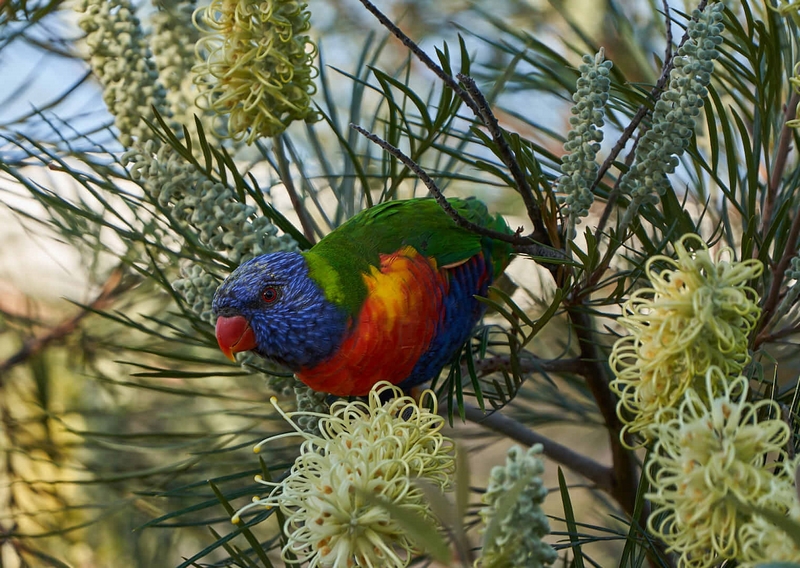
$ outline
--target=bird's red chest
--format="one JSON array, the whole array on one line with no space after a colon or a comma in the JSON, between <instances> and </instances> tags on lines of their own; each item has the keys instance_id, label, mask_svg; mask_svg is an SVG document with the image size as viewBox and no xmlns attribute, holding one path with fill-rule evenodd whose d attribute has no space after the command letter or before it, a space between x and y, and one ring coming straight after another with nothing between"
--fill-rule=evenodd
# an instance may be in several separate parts
<instances>
[{"instance_id":1,"label":"bird's red chest","mask_svg":"<svg viewBox=\"0 0 800 568\"><path fill-rule=\"evenodd\" d=\"M380 268L374 268L364 278L368 291L367 297L350 334L333 356L312 368L303 368L297 374L300 379L314 390L326 392L339 396L366 395L376 382L384 380L397 384L407 377L436 334L442 318L444 298L447 292L447 279L434 262L421 255L413 248L407 247L395 253L381 256Z\"/></svg>"}]
</instances>

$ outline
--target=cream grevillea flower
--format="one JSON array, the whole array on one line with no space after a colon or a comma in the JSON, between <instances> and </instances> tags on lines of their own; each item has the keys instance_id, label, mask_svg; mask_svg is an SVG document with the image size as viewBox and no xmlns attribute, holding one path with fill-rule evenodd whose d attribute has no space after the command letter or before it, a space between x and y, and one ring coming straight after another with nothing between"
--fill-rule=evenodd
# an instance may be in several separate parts
<instances>
[{"instance_id":1,"label":"cream grevillea flower","mask_svg":"<svg viewBox=\"0 0 800 568\"><path fill-rule=\"evenodd\" d=\"M235 523L243 511L253 507L280 507L286 518L284 530L289 539L282 552L286 560L293 553L301 563L308 562L309 568L334 566L399 567L407 565L414 550L412 543L401 527L379 503L381 499L406 511L431 518L431 514L422 491L414 485L414 479L422 479L443 490L448 487L455 466L453 441L440 433L445 420L436 414L436 402L432 391L425 391L419 404L386 381L374 385L367 401L337 401L331 406L330 415L318 414L319 437L302 431L291 418L312 413L285 413L273 403L297 432L267 438L256 447L256 452L265 443L290 434L304 437L299 454L286 480L278 484L257 480L274 488L268 495L245 507L234 516ZM429 396L434 410L430 412L422 403ZM388 395L395 396L388 403L381 402Z\"/></svg>"},{"instance_id":2,"label":"cream grevillea flower","mask_svg":"<svg viewBox=\"0 0 800 568\"><path fill-rule=\"evenodd\" d=\"M680 556L680 566L711 567L725 559L737 558L741 550L742 526L751 516L738 508L737 503L770 506L784 497L774 470L780 466L773 460L785 461L784 447L790 436L789 428L781 419L768 419L780 415L778 405L769 399L753 403L747 402L748 382L743 375L727 382L720 368L713 367L708 370L703 396L693 389L687 390L678 408L662 409L654 427L657 441L645 468L652 492L646 495L655 508L648 521L648 528Z\"/></svg>"},{"instance_id":3,"label":"cream grevillea flower","mask_svg":"<svg viewBox=\"0 0 800 568\"><path fill-rule=\"evenodd\" d=\"M738 565L742 568L754 568L772 562L783 562L800 564L800 547L789 534L774 525L762 516L754 515L751 521L744 525L742 529L742 556L747 560L740 560ZM800 511L795 504L789 514L790 518L800 524Z\"/></svg>"},{"instance_id":4,"label":"cream grevillea flower","mask_svg":"<svg viewBox=\"0 0 800 568\"><path fill-rule=\"evenodd\" d=\"M676 259L660 256L651 257L646 264L646 272L652 287L637 290L624 305L624 316L617 320L631 333L615 342L609 362L617 378L610 385L620 398L618 413L625 424L625 433L640 433L649 438L647 431L661 408L674 406L693 383L702 382L710 366L717 366L726 377L738 375L748 361L748 335L760 316L757 293L746 283L762 273L762 264L756 260L736 261L723 259L733 257L732 250L724 248L714 257L699 236L688 233L675 244ZM657 270L658 263L670 267Z\"/></svg>"},{"instance_id":5,"label":"cream grevillea flower","mask_svg":"<svg viewBox=\"0 0 800 568\"><path fill-rule=\"evenodd\" d=\"M279 135L293 120L316 120L317 114L310 102L316 89L313 80L317 72L312 63L317 49L308 35L310 12L306 10L306 3L294 0L212 0L210 4L196 13L199 27L204 34L197 44L197 52L204 60L193 68L197 76L195 82L203 94L197 104L228 118L228 133L233 138L251 143L258 137Z\"/></svg>"},{"instance_id":6,"label":"cream grevillea flower","mask_svg":"<svg viewBox=\"0 0 800 568\"><path fill-rule=\"evenodd\" d=\"M755 513L751 520L742 527L742 557L739 561L739 565L743 568L755 568L759 565L770 562L791 562L800 564L800 546L794 538L787 532L777 527L763 516ZM786 466L780 470L775 480L777 487L775 492L777 496L764 506L780 515L784 515L795 523L800 525L800 504L796 487L797 479L796 471L800 471L795 466L800 467L800 459L793 462L786 462Z\"/></svg>"}]
</instances>

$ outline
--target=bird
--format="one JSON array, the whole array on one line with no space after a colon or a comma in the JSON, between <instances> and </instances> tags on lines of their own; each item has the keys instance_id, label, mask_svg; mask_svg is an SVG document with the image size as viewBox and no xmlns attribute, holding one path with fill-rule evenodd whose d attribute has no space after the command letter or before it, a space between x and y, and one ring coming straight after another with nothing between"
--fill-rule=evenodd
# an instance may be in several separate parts
<instances>
[{"instance_id":1,"label":"bird","mask_svg":"<svg viewBox=\"0 0 800 568\"><path fill-rule=\"evenodd\" d=\"M382 202L355 215L303 252L279 251L260 255L238 266L216 290L212 306L216 319L215 334L221 351L234 362L236 352L251 351L294 372L298 379L312 389L340 397L365 396L376 383L385 380L407 391L437 376L463 347L486 308L475 296L487 296L489 286L505 269L513 251L509 243L461 226L431 197ZM513 235L502 216L490 214L485 204L476 198L448 198L448 203L462 218L496 232Z\"/></svg>"}]
</instances>

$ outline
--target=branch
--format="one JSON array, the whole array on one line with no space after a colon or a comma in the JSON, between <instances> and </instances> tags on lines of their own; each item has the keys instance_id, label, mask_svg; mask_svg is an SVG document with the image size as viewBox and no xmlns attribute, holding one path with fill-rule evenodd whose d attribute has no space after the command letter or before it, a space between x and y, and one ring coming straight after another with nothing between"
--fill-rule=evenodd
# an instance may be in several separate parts
<instances>
[{"instance_id":1,"label":"branch","mask_svg":"<svg viewBox=\"0 0 800 568\"><path fill-rule=\"evenodd\" d=\"M771 272L771 283L767 298L764 304L761 318L758 327L759 331L756 336L754 344L756 348L768 337L768 330L771 326L773 322L771 321L778 302L785 272L792 258L797 255L797 241L800 234L800 215L795 213L787 239L787 243L779 262L773 265Z\"/></svg>"},{"instance_id":2,"label":"branch","mask_svg":"<svg viewBox=\"0 0 800 568\"><path fill-rule=\"evenodd\" d=\"M766 342L771 342L779 340L792 335L800 333L800 324L786 326L774 332L766 334L760 335L756 342L759 345Z\"/></svg>"},{"instance_id":3,"label":"branch","mask_svg":"<svg viewBox=\"0 0 800 568\"><path fill-rule=\"evenodd\" d=\"M672 33L670 12L670 8L668 0L662 0L662 5L665 18L665 26L666 44L664 61L662 65L666 65L670 64L673 56L672 44L673 38Z\"/></svg>"},{"instance_id":4,"label":"branch","mask_svg":"<svg viewBox=\"0 0 800 568\"><path fill-rule=\"evenodd\" d=\"M412 40L401 30L369 0L360 0L367 10L375 16L381 24L391 32L396 37L427 67L433 72L449 87L456 93L459 97L473 112L477 117L479 114L479 110L476 104L452 76L448 74L438 65Z\"/></svg>"},{"instance_id":5,"label":"branch","mask_svg":"<svg viewBox=\"0 0 800 568\"><path fill-rule=\"evenodd\" d=\"M97 297L77 314L65 320L43 335L26 341L18 351L0 364L0 387L2 387L4 379L8 371L14 367L21 364L42 351L51 344L60 340L72 333L86 316L94 311L102 309L113 300L122 280L122 273L121 269L115 269L106 281Z\"/></svg>"},{"instance_id":6,"label":"branch","mask_svg":"<svg viewBox=\"0 0 800 568\"><path fill-rule=\"evenodd\" d=\"M552 440L528 428L521 423L498 412L487 413L475 407L464 405L464 412L467 420L503 435L509 438L526 445L542 444L544 455L556 462L563 465L587 478L599 489L614 496L614 483L612 469L590 458ZM446 413L448 408L444 407L441 412Z\"/></svg>"},{"instance_id":7,"label":"branch","mask_svg":"<svg viewBox=\"0 0 800 568\"><path fill-rule=\"evenodd\" d=\"M584 364L579 358L575 358L552 360L547 360L536 357L525 357L518 360L518 368L520 372L540 372L581 374L585 368ZM511 368L511 357L508 355L501 355L475 361L475 370L483 376L502 370L507 370Z\"/></svg>"},{"instance_id":8,"label":"branch","mask_svg":"<svg viewBox=\"0 0 800 568\"><path fill-rule=\"evenodd\" d=\"M440 206L453 220L458 226L484 236L519 246L529 246L533 244L530 238L520 236L521 228L514 235L492 230L472 222L462 216L455 210L429 175L415 162L400 150L384 140L361 127L351 123L350 127L381 147L406 165L410 170L414 172L425 185Z\"/></svg>"},{"instance_id":9,"label":"branch","mask_svg":"<svg viewBox=\"0 0 800 568\"><path fill-rule=\"evenodd\" d=\"M534 227L534 231L531 237L540 242L550 244L549 234L544 224L541 211L534 197L533 192L500 127L497 119L492 112L488 102L477 86L473 78L463 74L457 74L458 79L465 85L467 93L471 96L477 107L477 114L486 127L498 148L500 158L509 170L513 178L525 205L528 216Z\"/></svg>"},{"instance_id":10,"label":"branch","mask_svg":"<svg viewBox=\"0 0 800 568\"><path fill-rule=\"evenodd\" d=\"M568 306L568 313L578 339L581 359L585 366L583 375L609 431L609 437L612 454L613 477L610 492L627 514L633 516L638 485L638 469L633 454L622 445L620 438L622 424L616 412L616 400L609 387L604 364L605 359L597 347L591 320L581 305Z\"/></svg>"},{"instance_id":11,"label":"branch","mask_svg":"<svg viewBox=\"0 0 800 568\"><path fill-rule=\"evenodd\" d=\"M795 91L793 91L784 113L784 122L781 132L772 171L768 183L767 190L762 217L761 232L763 237L768 232L774 206L785 169L794 134L794 128L788 127L787 122L795 119L797 106L800 101L800 95Z\"/></svg>"},{"instance_id":12,"label":"branch","mask_svg":"<svg viewBox=\"0 0 800 568\"><path fill-rule=\"evenodd\" d=\"M486 126L498 148L501 159L509 169L526 206L528 215L534 226L534 232L531 237L547 245L551 244L549 234L544 224L539 206L536 202L531 189L500 128L498 122L485 98L471 77L459 73L458 78L464 83L466 90L460 86L456 80L432 60L428 55L369 0L359 0L366 9L376 17L381 24L403 43L420 61L440 78L472 111L479 120Z\"/></svg>"}]
</instances>

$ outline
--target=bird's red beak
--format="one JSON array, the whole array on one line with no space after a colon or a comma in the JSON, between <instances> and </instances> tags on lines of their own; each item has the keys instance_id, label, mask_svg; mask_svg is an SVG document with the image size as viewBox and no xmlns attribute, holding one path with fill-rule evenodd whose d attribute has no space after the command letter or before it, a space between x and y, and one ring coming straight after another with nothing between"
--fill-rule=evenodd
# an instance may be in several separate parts
<instances>
[{"instance_id":1,"label":"bird's red beak","mask_svg":"<svg viewBox=\"0 0 800 568\"><path fill-rule=\"evenodd\" d=\"M242 316L237 315L229 317L222 316L218 317L215 328L216 336L220 349L227 358L235 363L235 358L234 353L250 350L256 348L256 341L254 333L247 320Z\"/></svg>"}]
</instances>

